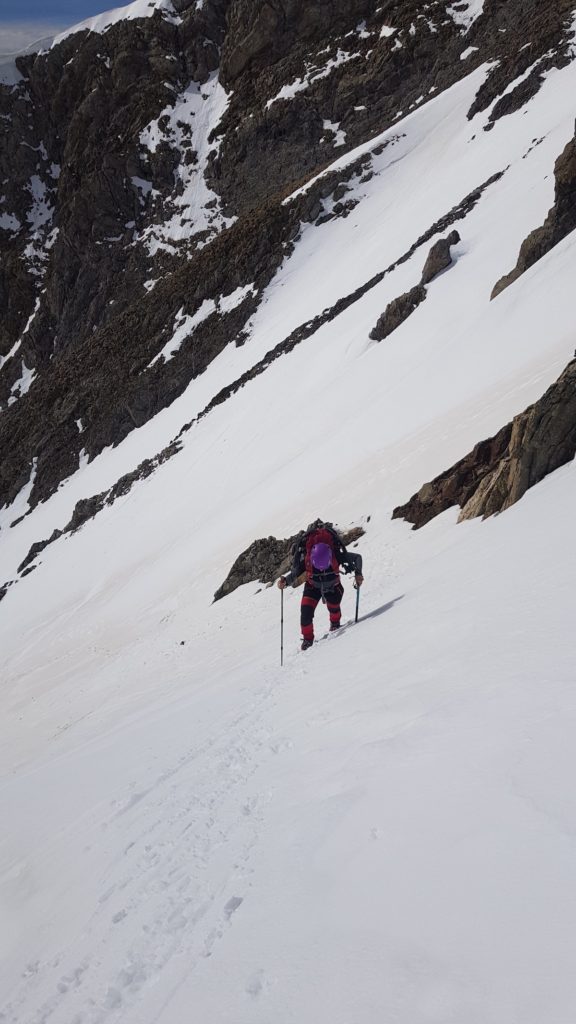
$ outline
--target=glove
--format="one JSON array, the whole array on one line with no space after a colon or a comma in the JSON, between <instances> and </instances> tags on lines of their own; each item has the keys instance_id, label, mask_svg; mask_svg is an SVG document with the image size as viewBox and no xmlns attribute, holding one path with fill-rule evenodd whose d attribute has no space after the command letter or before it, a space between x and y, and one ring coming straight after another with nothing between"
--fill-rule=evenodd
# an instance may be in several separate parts
<instances>
[{"instance_id":1,"label":"glove","mask_svg":"<svg viewBox=\"0 0 576 1024\"><path fill-rule=\"evenodd\" d=\"M363 584L364 578L361 574L356 574L355 577L355 587L358 588Z\"/></svg>"},{"instance_id":2,"label":"glove","mask_svg":"<svg viewBox=\"0 0 576 1024\"><path fill-rule=\"evenodd\" d=\"M285 589L286 585L287 585L286 580L285 578L281 576L278 580L277 583L278 588L282 590Z\"/></svg>"}]
</instances>

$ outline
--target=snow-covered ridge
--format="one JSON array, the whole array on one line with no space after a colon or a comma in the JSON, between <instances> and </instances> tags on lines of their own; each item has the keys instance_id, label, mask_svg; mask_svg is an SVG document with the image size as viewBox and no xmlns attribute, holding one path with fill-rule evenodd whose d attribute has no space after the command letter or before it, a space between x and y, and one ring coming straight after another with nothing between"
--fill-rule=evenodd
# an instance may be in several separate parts
<instances>
[{"instance_id":1,"label":"snow-covered ridge","mask_svg":"<svg viewBox=\"0 0 576 1024\"><path fill-rule=\"evenodd\" d=\"M84 20L72 26L54 37L51 44L52 47L59 45L64 39L78 32L85 31L97 33L104 33L113 25L124 20L133 20L152 17L158 11L164 19L175 24L180 24L182 20L175 9L171 0L135 0L131 4L108 11L96 16Z\"/></svg>"}]
</instances>

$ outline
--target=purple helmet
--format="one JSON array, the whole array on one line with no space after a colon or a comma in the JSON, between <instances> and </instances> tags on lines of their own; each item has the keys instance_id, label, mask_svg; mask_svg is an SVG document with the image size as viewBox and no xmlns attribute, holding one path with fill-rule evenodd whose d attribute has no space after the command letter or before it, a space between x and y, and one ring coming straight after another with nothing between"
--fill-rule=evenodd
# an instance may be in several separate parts
<instances>
[{"instance_id":1,"label":"purple helmet","mask_svg":"<svg viewBox=\"0 0 576 1024\"><path fill-rule=\"evenodd\" d=\"M329 545L325 543L315 543L311 550L311 560L313 567L321 571L327 570L332 565L332 551Z\"/></svg>"}]
</instances>

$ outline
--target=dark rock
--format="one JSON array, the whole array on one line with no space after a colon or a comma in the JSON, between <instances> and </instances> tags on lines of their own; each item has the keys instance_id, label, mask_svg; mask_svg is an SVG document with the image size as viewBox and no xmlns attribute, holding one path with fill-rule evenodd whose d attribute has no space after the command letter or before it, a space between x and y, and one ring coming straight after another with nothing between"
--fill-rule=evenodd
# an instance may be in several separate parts
<instances>
[{"instance_id":1,"label":"dark rock","mask_svg":"<svg viewBox=\"0 0 576 1024\"><path fill-rule=\"evenodd\" d=\"M530 233L522 244L516 266L513 271L501 278L495 285L491 295L492 300L576 228L576 134L558 158L555 165L555 200L543 225Z\"/></svg>"},{"instance_id":2,"label":"dark rock","mask_svg":"<svg viewBox=\"0 0 576 1024\"><path fill-rule=\"evenodd\" d=\"M525 106L538 92L545 78L544 65L533 70L530 75L511 91L498 100L490 114L490 120L486 128L492 128L495 122L504 116L510 115Z\"/></svg>"},{"instance_id":3,"label":"dark rock","mask_svg":"<svg viewBox=\"0 0 576 1024\"><path fill-rule=\"evenodd\" d=\"M550 473L571 461L576 456L576 357L568 365L560 377L546 392L542 398L500 430L496 436L475 446L472 452L450 469L422 487L406 504L395 509L392 517L405 519L419 528L450 507L461 506L460 521L480 516L486 517L502 511L517 502L527 490L542 480Z\"/></svg>"},{"instance_id":4,"label":"dark rock","mask_svg":"<svg viewBox=\"0 0 576 1024\"><path fill-rule=\"evenodd\" d=\"M301 44L321 43L354 27L357 22L371 13L372 6L369 0L323 0L319 3L311 4L305 0L265 0L261 3L242 2L238 0L230 5L228 16L228 32L222 55L221 70L222 81L228 89L236 85L239 77L249 68L252 76L285 58Z\"/></svg>"},{"instance_id":5,"label":"dark rock","mask_svg":"<svg viewBox=\"0 0 576 1024\"><path fill-rule=\"evenodd\" d=\"M438 240L432 247L430 251L423 269L421 280L421 285L427 285L440 273L452 265L451 247L460 241L460 234L454 229L447 238Z\"/></svg>"},{"instance_id":6,"label":"dark rock","mask_svg":"<svg viewBox=\"0 0 576 1024\"><path fill-rule=\"evenodd\" d=\"M494 60L492 70L481 87L468 114L469 119L494 104L488 124L493 125L497 119L519 109L536 94L548 70L565 66L570 60L570 36L567 30L571 11L570 0L553 0L545 5L532 0L517 6L514 2L503 4L498 0L485 0L482 17L475 22L467 36L469 43L489 49ZM509 85L531 69L531 73L510 92L506 92Z\"/></svg>"},{"instance_id":7,"label":"dark rock","mask_svg":"<svg viewBox=\"0 0 576 1024\"><path fill-rule=\"evenodd\" d=\"M576 359L569 364L560 377L546 392L541 399L512 421L509 442L506 450L482 479L476 491L463 504L460 521L480 516L487 517L508 508L519 500L527 490L542 480L549 474L574 459L576 452Z\"/></svg>"},{"instance_id":8,"label":"dark rock","mask_svg":"<svg viewBox=\"0 0 576 1024\"><path fill-rule=\"evenodd\" d=\"M49 539L39 542L34 543L31 547L28 553L18 568L18 573L24 575L27 568L46 547L63 535L63 531L55 529Z\"/></svg>"},{"instance_id":9,"label":"dark rock","mask_svg":"<svg viewBox=\"0 0 576 1024\"><path fill-rule=\"evenodd\" d=\"M316 221L317 219L323 211L323 207L320 201L315 196L311 196L309 204L303 209L303 220L310 222Z\"/></svg>"},{"instance_id":10,"label":"dark rock","mask_svg":"<svg viewBox=\"0 0 576 1024\"><path fill-rule=\"evenodd\" d=\"M416 494L405 504L394 509L392 518L402 518L413 524L416 529L425 525L438 515L455 505L466 502L476 489L481 480L505 451L510 437L511 429L509 424L493 437L476 445L471 453L432 481L424 484Z\"/></svg>"},{"instance_id":11,"label":"dark rock","mask_svg":"<svg viewBox=\"0 0 576 1024\"><path fill-rule=\"evenodd\" d=\"M63 532L74 533L86 522L97 514L104 506L107 492L103 492L86 499L80 499L76 505L71 518Z\"/></svg>"},{"instance_id":12,"label":"dark rock","mask_svg":"<svg viewBox=\"0 0 576 1024\"><path fill-rule=\"evenodd\" d=\"M264 583L270 582L282 573L282 568L275 572L279 566L284 566L283 572L288 571L291 552L295 537L284 540L279 540L273 537L254 541L237 559L233 565L227 578L214 595L214 601L219 600L247 582L258 580Z\"/></svg>"},{"instance_id":13,"label":"dark rock","mask_svg":"<svg viewBox=\"0 0 576 1024\"><path fill-rule=\"evenodd\" d=\"M375 327L369 334L371 340L382 341L401 325L416 309L426 298L426 289L422 285L418 285L395 299L388 305L385 311L379 318Z\"/></svg>"}]
</instances>

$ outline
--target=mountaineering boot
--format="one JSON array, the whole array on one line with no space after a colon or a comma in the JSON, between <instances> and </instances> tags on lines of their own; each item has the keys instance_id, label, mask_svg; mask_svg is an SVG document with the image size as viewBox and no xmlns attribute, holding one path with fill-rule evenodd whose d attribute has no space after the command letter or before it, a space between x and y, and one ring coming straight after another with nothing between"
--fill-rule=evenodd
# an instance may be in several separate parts
<instances>
[{"instance_id":1,"label":"mountaineering boot","mask_svg":"<svg viewBox=\"0 0 576 1024\"><path fill-rule=\"evenodd\" d=\"M313 645L314 640L305 638L302 641L301 647L301 651L307 650L309 648Z\"/></svg>"},{"instance_id":2,"label":"mountaineering boot","mask_svg":"<svg viewBox=\"0 0 576 1024\"><path fill-rule=\"evenodd\" d=\"M339 621L340 622L335 622L331 623L330 628L330 632L338 630L341 626L341 622Z\"/></svg>"}]
</instances>

